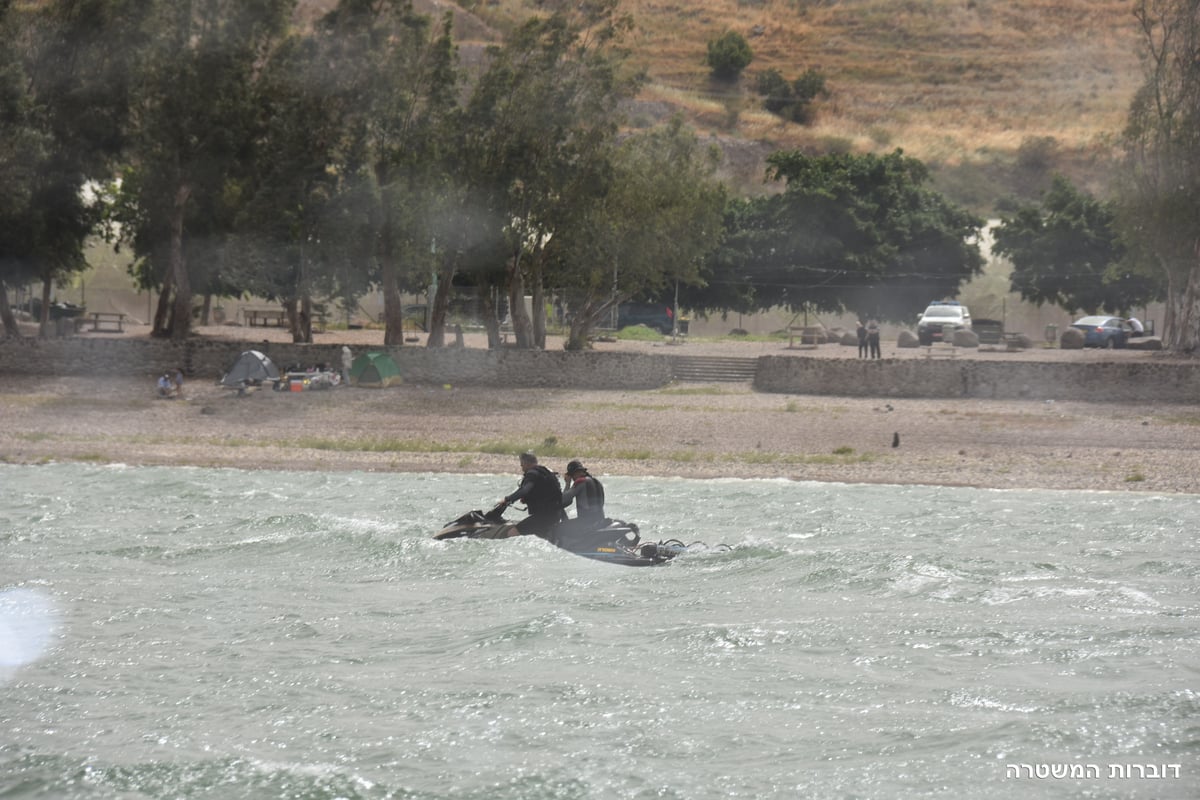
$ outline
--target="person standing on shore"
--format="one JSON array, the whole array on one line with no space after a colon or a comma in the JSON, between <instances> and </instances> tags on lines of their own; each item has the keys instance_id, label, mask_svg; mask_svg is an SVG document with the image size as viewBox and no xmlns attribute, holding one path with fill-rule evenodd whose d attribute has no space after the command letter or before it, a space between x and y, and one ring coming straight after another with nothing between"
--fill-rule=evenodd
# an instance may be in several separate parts
<instances>
[{"instance_id":1,"label":"person standing on shore","mask_svg":"<svg viewBox=\"0 0 1200 800\"><path fill-rule=\"evenodd\" d=\"M497 506L507 506L524 499L530 515L515 525L520 535L534 534L545 537L563 518L562 490L556 475L545 467L539 464L536 455L529 451L521 455L519 461L523 479L517 490L503 498Z\"/></svg>"},{"instance_id":2,"label":"person standing on shore","mask_svg":"<svg viewBox=\"0 0 1200 800\"><path fill-rule=\"evenodd\" d=\"M881 358L880 343L880 334L879 323L873 318L868 321L866 328L868 344L871 359L877 359Z\"/></svg>"},{"instance_id":3,"label":"person standing on shore","mask_svg":"<svg viewBox=\"0 0 1200 800\"><path fill-rule=\"evenodd\" d=\"M862 358L868 356L868 337L867 330L861 318L857 323L856 333L858 344L858 357Z\"/></svg>"}]
</instances>

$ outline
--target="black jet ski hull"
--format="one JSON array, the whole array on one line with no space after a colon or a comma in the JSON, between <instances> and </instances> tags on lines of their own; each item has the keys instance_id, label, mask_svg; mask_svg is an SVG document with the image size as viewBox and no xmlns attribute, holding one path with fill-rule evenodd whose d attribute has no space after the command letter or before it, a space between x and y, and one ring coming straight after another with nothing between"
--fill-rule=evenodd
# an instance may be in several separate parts
<instances>
[{"instance_id":1,"label":"black jet ski hull","mask_svg":"<svg viewBox=\"0 0 1200 800\"><path fill-rule=\"evenodd\" d=\"M675 543L642 542L637 525L617 520L607 519L596 525L577 520L569 520L559 525L544 538L564 550L589 559L627 566L654 566L668 562L686 548ZM513 524L504 520L499 511L495 510L490 512L472 511L449 523L434 535L435 539L469 538L486 539L508 538L519 534Z\"/></svg>"}]
</instances>

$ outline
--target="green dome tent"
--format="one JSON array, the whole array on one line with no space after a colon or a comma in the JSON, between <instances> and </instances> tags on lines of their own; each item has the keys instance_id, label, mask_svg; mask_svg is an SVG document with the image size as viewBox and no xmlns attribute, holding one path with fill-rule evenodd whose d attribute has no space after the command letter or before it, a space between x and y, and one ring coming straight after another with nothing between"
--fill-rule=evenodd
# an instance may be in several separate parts
<instances>
[{"instance_id":1,"label":"green dome tent","mask_svg":"<svg viewBox=\"0 0 1200 800\"><path fill-rule=\"evenodd\" d=\"M389 354L377 352L370 352L361 355L354 359L350 368L350 381L352 385L363 387L387 387L402 382L402 377L398 367Z\"/></svg>"},{"instance_id":2,"label":"green dome tent","mask_svg":"<svg viewBox=\"0 0 1200 800\"><path fill-rule=\"evenodd\" d=\"M269 381L276 381L281 377L278 369L269 357L257 350L249 350L240 354L233 364L224 374L220 381L220 385L232 388L243 388L248 385L254 385Z\"/></svg>"}]
</instances>

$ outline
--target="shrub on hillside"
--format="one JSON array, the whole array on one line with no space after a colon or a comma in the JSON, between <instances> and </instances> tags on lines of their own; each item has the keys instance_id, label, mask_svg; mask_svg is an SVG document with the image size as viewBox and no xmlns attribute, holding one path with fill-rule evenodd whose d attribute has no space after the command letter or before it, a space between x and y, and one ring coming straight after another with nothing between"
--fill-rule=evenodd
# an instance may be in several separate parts
<instances>
[{"instance_id":1,"label":"shrub on hillside","mask_svg":"<svg viewBox=\"0 0 1200 800\"><path fill-rule=\"evenodd\" d=\"M764 108L771 113L798 124L807 125L813 122L815 118L814 101L819 97L828 96L824 75L819 70L809 69L798 78L790 82L776 69L772 68L760 74L757 80L757 91L763 98Z\"/></svg>"},{"instance_id":2,"label":"shrub on hillside","mask_svg":"<svg viewBox=\"0 0 1200 800\"><path fill-rule=\"evenodd\" d=\"M753 52L745 38L739 32L727 31L719 37L708 42L706 62L715 78L726 80L733 80L739 77L741 73L753 60Z\"/></svg>"}]
</instances>

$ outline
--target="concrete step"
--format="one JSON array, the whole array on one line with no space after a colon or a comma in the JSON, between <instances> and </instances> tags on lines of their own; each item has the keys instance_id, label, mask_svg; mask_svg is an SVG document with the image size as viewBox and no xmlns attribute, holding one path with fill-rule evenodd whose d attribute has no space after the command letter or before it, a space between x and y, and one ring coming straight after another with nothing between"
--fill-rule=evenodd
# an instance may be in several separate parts
<instances>
[{"instance_id":1,"label":"concrete step","mask_svg":"<svg viewBox=\"0 0 1200 800\"><path fill-rule=\"evenodd\" d=\"M738 357L673 356L671 360L673 378L677 381L686 382L752 382L755 377L758 359Z\"/></svg>"}]
</instances>

